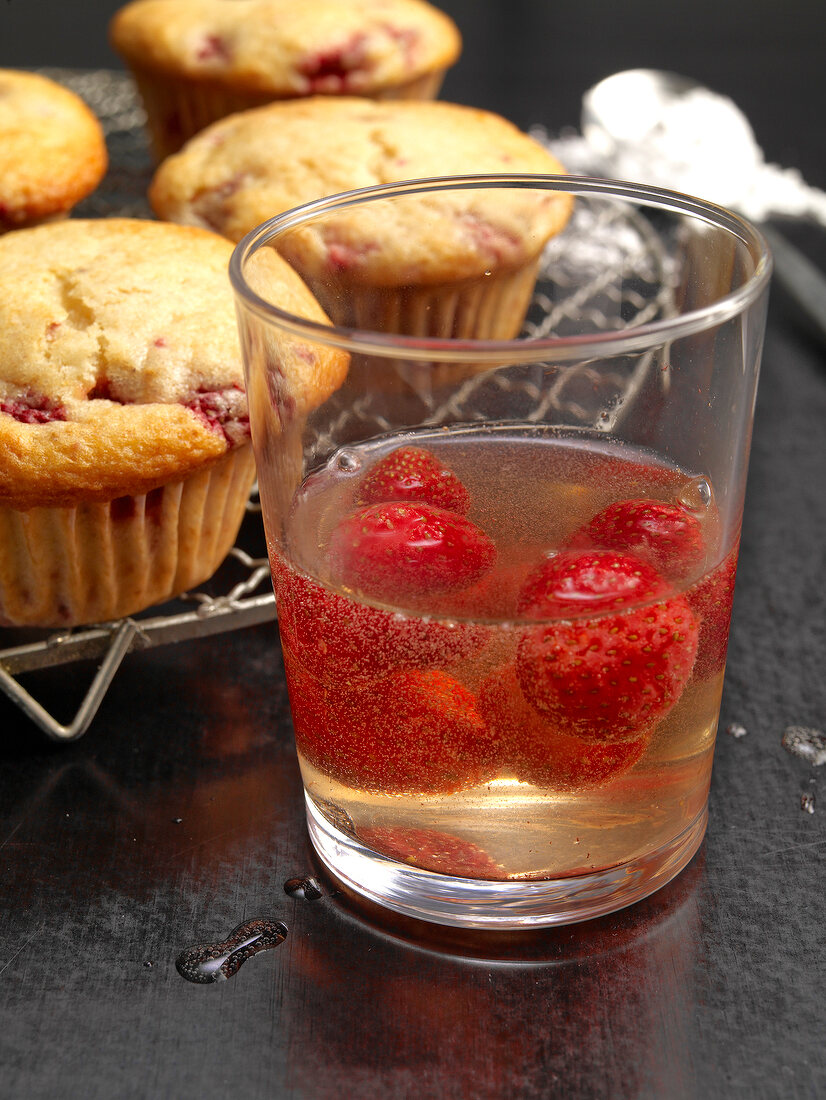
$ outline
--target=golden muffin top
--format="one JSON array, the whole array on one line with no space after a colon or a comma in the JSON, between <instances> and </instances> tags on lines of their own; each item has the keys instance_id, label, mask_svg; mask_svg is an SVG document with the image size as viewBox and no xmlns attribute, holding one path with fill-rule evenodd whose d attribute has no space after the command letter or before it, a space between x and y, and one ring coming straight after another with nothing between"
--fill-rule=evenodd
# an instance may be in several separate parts
<instances>
[{"instance_id":1,"label":"golden muffin top","mask_svg":"<svg viewBox=\"0 0 826 1100\"><path fill-rule=\"evenodd\" d=\"M206 226L236 242L266 219L318 198L371 185L455 174L562 173L563 167L544 147L497 114L445 102L377 101L360 98L321 96L280 102L234 114L206 128L160 166L148 194L158 216L184 224ZM308 226L279 248L306 278L323 278L325 270L374 284L423 283L477 276L490 269L516 266L537 255L544 243L567 223L573 202L567 193L518 191L443 193L343 212L322 225Z\"/></svg>"},{"instance_id":2,"label":"golden muffin top","mask_svg":"<svg viewBox=\"0 0 826 1100\"><path fill-rule=\"evenodd\" d=\"M0 502L18 508L142 494L214 461L249 436L249 419L233 297L227 269L233 246L224 238L202 229L131 219L71 220L7 234L0 238ZM322 400L339 385L347 369L346 355L331 350L308 354L303 346L293 353L289 340L279 345L279 377L299 413ZM268 297L286 309L326 324L326 317L298 276L272 250L259 274Z\"/></svg>"},{"instance_id":3,"label":"golden muffin top","mask_svg":"<svg viewBox=\"0 0 826 1100\"><path fill-rule=\"evenodd\" d=\"M225 84L237 91L285 96L301 96L319 93L370 94L446 67L455 61L462 47L459 32L451 19L423 0L249 0L135 0L117 13L109 26L112 45L128 62L177 76Z\"/></svg>"},{"instance_id":4,"label":"golden muffin top","mask_svg":"<svg viewBox=\"0 0 826 1100\"><path fill-rule=\"evenodd\" d=\"M0 232L63 214L95 189L107 169L107 152L101 124L83 101L72 92L46 77L16 70L0 69Z\"/></svg>"}]
</instances>

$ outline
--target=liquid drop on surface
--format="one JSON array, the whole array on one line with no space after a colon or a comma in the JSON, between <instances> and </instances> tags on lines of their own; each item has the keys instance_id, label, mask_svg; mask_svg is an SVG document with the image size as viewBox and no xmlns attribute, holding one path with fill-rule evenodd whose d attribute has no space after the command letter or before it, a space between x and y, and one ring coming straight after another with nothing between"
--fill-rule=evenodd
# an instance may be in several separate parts
<instances>
[{"instance_id":1,"label":"liquid drop on surface","mask_svg":"<svg viewBox=\"0 0 826 1100\"><path fill-rule=\"evenodd\" d=\"M177 971L185 980L198 984L210 984L230 978L236 974L245 961L261 951L276 947L286 939L289 930L282 922L263 919L253 919L236 927L225 940L217 943L195 945L183 951L175 961Z\"/></svg>"},{"instance_id":2,"label":"liquid drop on surface","mask_svg":"<svg viewBox=\"0 0 826 1100\"><path fill-rule=\"evenodd\" d=\"M324 892L318 880L310 876L305 877L296 877L288 879L284 884L284 891L291 897L298 899L312 901L316 900L322 897Z\"/></svg>"},{"instance_id":3,"label":"liquid drop on surface","mask_svg":"<svg viewBox=\"0 0 826 1100\"><path fill-rule=\"evenodd\" d=\"M816 767L823 765L826 761L826 734L819 730L805 726L790 725L784 731L781 742L784 748L792 754L800 757Z\"/></svg>"}]
</instances>

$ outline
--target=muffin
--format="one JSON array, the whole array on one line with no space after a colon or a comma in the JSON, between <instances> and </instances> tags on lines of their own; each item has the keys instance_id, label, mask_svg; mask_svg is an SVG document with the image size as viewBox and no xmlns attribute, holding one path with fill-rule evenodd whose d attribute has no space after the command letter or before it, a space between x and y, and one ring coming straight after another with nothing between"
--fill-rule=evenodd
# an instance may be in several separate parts
<instances>
[{"instance_id":1,"label":"muffin","mask_svg":"<svg viewBox=\"0 0 826 1100\"><path fill-rule=\"evenodd\" d=\"M107 168L107 151L102 129L96 117L79 97L50 79L36 74L0 68L0 233L65 217L76 204L96 188Z\"/></svg>"},{"instance_id":2,"label":"muffin","mask_svg":"<svg viewBox=\"0 0 826 1100\"><path fill-rule=\"evenodd\" d=\"M149 200L160 218L209 228L235 241L272 216L320 197L377 184L453 174L498 173L554 174L564 169L544 147L497 114L444 102L379 102L351 97L311 97L242 112L212 125L159 167L150 186ZM544 244L568 222L572 200L566 193L513 190L494 195L463 191L353 208L279 239L277 247L302 276L333 321L346 326L424 336L507 339L518 333L534 288L536 271Z\"/></svg>"},{"instance_id":3,"label":"muffin","mask_svg":"<svg viewBox=\"0 0 826 1100\"><path fill-rule=\"evenodd\" d=\"M0 625L58 626L103 621L135 613L204 581L216 570L235 540L254 475L242 364L227 265L232 249L227 240L203 230L129 219L69 220L0 237ZM308 362L305 349L300 372L284 355L284 385L291 387L297 412L326 397L341 381L347 365L339 352ZM272 299L324 322L324 316L294 272L273 253L262 279Z\"/></svg>"},{"instance_id":4,"label":"muffin","mask_svg":"<svg viewBox=\"0 0 826 1100\"><path fill-rule=\"evenodd\" d=\"M456 61L462 47L459 32L451 19L423 0L233 0L135 0L117 13L110 25L111 43L132 71L145 106L152 145L159 160L177 149L193 134L226 115L272 101L318 94L330 95L351 94L378 98L429 99L437 95L446 69Z\"/></svg>"}]
</instances>

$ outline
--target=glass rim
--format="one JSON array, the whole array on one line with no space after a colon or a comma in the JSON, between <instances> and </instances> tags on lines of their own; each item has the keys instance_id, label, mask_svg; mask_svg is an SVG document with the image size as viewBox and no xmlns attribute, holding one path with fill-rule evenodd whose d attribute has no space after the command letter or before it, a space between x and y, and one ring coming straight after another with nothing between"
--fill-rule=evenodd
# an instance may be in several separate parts
<instances>
[{"instance_id":1,"label":"glass rim","mask_svg":"<svg viewBox=\"0 0 826 1100\"><path fill-rule=\"evenodd\" d=\"M382 357L425 361L460 362L523 363L551 357L560 362L640 351L695 334L739 315L759 296L771 277L772 261L768 243L754 224L729 209L698 198L655 186L597 177L560 174L474 174L431 177L381 184L337 193L296 206L261 223L237 242L229 262L229 275L237 303L290 334L350 352ZM328 213L382 199L413 195L430 191L492 188L556 190L578 195L634 201L643 206L680 213L709 224L736 238L756 254L755 268L741 286L700 309L619 330L579 335L531 337L523 336L505 340L423 337L323 324L286 311L263 298L251 288L244 275L245 264L254 253L288 231Z\"/></svg>"}]
</instances>

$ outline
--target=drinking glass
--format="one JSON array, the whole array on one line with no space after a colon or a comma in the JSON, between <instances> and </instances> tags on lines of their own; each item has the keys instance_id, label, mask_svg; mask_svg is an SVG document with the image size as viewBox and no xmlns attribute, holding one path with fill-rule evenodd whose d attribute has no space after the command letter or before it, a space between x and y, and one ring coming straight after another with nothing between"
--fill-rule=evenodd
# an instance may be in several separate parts
<instances>
[{"instance_id":1,"label":"drinking glass","mask_svg":"<svg viewBox=\"0 0 826 1100\"><path fill-rule=\"evenodd\" d=\"M760 233L732 212L680 194L616 181L560 176L465 176L383 185L318 200L269 220L239 243L230 263L246 369L253 440L309 833L318 858L345 886L390 909L425 920L480 929L532 927L584 920L626 906L663 886L689 862L704 838L771 263ZM329 324L272 298L260 273L276 251L292 263L327 313ZM567 223L549 239L543 218L549 203L567 204ZM344 364L336 376L318 364Z\"/></svg>"}]
</instances>

